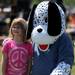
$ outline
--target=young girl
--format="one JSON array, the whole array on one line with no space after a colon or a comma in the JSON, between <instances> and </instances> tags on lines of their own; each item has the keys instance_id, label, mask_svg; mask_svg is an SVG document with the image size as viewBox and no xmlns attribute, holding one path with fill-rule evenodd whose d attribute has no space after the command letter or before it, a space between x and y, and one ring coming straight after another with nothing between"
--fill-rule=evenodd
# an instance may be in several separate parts
<instances>
[{"instance_id":1,"label":"young girl","mask_svg":"<svg viewBox=\"0 0 75 75\"><path fill-rule=\"evenodd\" d=\"M32 58L32 47L31 43L30 43L26 40L27 32L27 22L22 18L16 18L16 20L15 18L11 24L10 30L9 33L9 38L5 40L4 40L3 44L3 48L2 51L3 55L2 70L2 74L5 75L29 75L30 71L30 67Z\"/></svg>"}]
</instances>

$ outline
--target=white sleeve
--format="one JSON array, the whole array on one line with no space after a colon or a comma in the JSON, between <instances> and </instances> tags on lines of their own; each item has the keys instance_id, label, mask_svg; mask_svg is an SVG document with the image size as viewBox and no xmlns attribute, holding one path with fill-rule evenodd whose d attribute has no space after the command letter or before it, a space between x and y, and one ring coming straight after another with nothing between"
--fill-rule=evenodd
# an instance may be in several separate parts
<instances>
[{"instance_id":1,"label":"white sleeve","mask_svg":"<svg viewBox=\"0 0 75 75\"><path fill-rule=\"evenodd\" d=\"M70 65L65 63L66 62L60 62L56 68L54 69L50 75L69 75L70 73L70 69L71 71Z\"/></svg>"}]
</instances>

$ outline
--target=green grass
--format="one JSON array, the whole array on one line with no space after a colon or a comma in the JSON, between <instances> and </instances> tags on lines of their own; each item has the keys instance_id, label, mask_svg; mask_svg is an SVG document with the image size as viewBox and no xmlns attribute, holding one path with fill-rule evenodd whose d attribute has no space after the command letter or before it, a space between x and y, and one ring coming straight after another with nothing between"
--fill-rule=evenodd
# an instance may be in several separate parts
<instances>
[{"instance_id":1,"label":"green grass","mask_svg":"<svg viewBox=\"0 0 75 75\"><path fill-rule=\"evenodd\" d=\"M71 73L73 74L71 75L75 75L75 46L74 49L74 62Z\"/></svg>"},{"instance_id":2,"label":"green grass","mask_svg":"<svg viewBox=\"0 0 75 75\"><path fill-rule=\"evenodd\" d=\"M2 75L1 66L1 62L2 56L1 49L1 45L0 47L0 75Z\"/></svg>"},{"instance_id":3,"label":"green grass","mask_svg":"<svg viewBox=\"0 0 75 75\"><path fill-rule=\"evenodd\" d=\"M72 72L71 70L72 75L75 75L75 65L73 65Z\"/></svg>"}]
</instances>

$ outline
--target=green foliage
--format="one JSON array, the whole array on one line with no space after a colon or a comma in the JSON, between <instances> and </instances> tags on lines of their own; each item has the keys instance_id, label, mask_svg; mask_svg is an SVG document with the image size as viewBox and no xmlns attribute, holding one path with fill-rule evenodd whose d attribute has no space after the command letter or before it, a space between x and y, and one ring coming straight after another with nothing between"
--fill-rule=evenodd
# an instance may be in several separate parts
<instances>
[{"instance_id":1,"label":"green foliage","mask_svg":"<svg viewBox=\"0 0 75 75\"><path fill-rule=\"evenodd\" d=\"M69 5L75 5L75 0L63 0L64 2L64 4ZM45 1L43 0L32 0L33 4L38 3L42 1Z\"/></svg>"},{"instance_id":2,"label":"green foliage","mask_svg":"<svg viewBox=\"0 0 75 75\"><path fill-rule=\"evenodd\" d=\"M63 0L66 5L75 5L75 0ZM12 1L10 0L0 0L0 3L4 3L8 4ZM34 4L38 4L40 2L45 0L32 0L33 5ZM17 0L13 0L15 1Z\"/></svg>"},{"instance_id":3,"label":"green foliage","mask_svg":"<svg viewBox=\"0 0 75 75\"><path fill-rule=\"evenodd\" d=\"M10 4L10 1L12 0L0 0L0 4Z\"/></svg>"},{"instance_id":4,"label":"green foliage","mask_svg":"<svg viewBox=\"0 0 75 75\"><path fill-rule=\"evenodd\" d=\"M75 5L75 0L64 0L64 3L67 5L72 5L70 6Z\"/></svg>"},{"instance_id":5,"label":"green foliage","mask_svg":"<svg viewBox=\"0 0 75 75\"><path fill-rule=\"evenodd\" d=\"M40 0L33 0L33 2L32 0L33 4L37 4L42 1Z\"/></svg>"}]
</instances>

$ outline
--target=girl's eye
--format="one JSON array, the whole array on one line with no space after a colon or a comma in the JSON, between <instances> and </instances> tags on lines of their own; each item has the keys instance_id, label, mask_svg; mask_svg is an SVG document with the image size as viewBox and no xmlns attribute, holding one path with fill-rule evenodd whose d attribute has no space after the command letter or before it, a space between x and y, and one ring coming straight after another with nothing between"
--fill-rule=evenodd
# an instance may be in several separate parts
<instances>
[{"instance_id":1,"label":"girl's eye","mask_svg":"<svg viewBox=\"0 0 75 75\"><path fill-rule=\"evenodd\" d=\"M45 18L45 22L47 23L48 22L48 18L46 16Z\"/></svg>"},{"instance_id":2,"label":"girl's eye","mask_svg":"<svg viewBox=\"0 0 75 75\"><path fill-rule=\"evenodd\" d=\"M20 29L22 28L18 26L16 27L11 27L14 29Z\"/></svg>"}]
</instances>

